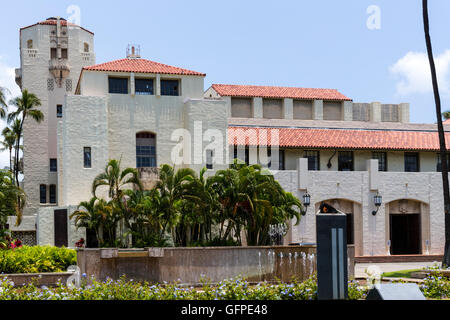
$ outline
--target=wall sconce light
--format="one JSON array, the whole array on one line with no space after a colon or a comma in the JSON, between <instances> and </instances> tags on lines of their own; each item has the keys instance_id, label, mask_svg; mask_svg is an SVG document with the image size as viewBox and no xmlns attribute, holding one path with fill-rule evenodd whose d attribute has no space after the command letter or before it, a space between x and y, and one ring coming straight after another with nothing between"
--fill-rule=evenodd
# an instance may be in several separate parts
<instances>
[{"instance_id":1,"label":"wall sconce light","mask_svg":"<svg viewBox=\"0 0 450 320\"><path fill-rule=\"evenodd\" d=\"M303 216L307 214L306 213L307 209L310 204L310 196L307 191L306 192L303 196L303 204L305 208L305 210L300 213L303 215Z\"/></svg>"},{"instance_id":2,"label":"wall sconce light","mask_svg":"<svg viewBox=\"0 0 450 320\"><path fill-rule=\"evenodd\" d=\"M377 208L376 211L372 211L372 215L375 216L377 213L382 203L382 196L377 193L374 197L374 204Z\"/></svg>"}]
</instances>

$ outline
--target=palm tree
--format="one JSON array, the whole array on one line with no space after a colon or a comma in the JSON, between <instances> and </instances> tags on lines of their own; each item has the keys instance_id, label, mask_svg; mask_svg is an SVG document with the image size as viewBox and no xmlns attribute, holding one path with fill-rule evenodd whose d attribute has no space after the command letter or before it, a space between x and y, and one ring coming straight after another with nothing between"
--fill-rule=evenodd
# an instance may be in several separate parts
<instances>
[{"instance_id":1,"label":"palm tree","mask_svg":"<svg viewBox=\"0 0 450 320\"><path fill-rule=\"evenodd\" d=\"M5 127L3 131L2 130L3 139L2 143L3 149L2 147L1 151L5 151L8 150L9 152L9 170L12 174L13 173L12 162L12 149L15 147L16 143L16 136L14 132L9 127Z\"/></svg>"},{"instance_id":2,"label":"palm tree","mask_svg":"<svg viewBox=\"0 0 450 320\"><path fill-rule=\"evenodd\" d=\"M19 183L19 169L20 159L19 155L20 149L20 144L23 134L23 126L27 118L30 118L34 120L39 123L44 120L44 115L41 111L37 109L41 104L40 100L35 94L29 93L26 89L22 91L22 95L11 100L10 104L14 105L17 109L9 114L8 115L8 122L10 123L16 120L20 121L18 128L18 135L16 138L16 144L14 162L14 168L16 184L18 187Z\"/></svg>"},{"instance_id":3,"label":"palm tree","mask_svg":"<svg viewBox=\"0 0 450 320\"><path fill-rule=\"evenodd\" d=\"M16 226L20 225L22 218L22 214L23 208L26 202L26 196L23 190L19 187L15 185L13 175L9 171L5 170L0 170L0 218L3 217L15 214L16 216Z\"/></svg>"},{"instance_id":4,"label":"palm tree","mask_svg":"<svg viewBox=\"0 0 450 320\"><path fill-rule=\"evenodd\" d=\"M450 110L448 110L443 112L442 111L442 115L445 120L446 120L450 119Z\"/></svg>"},{"instance_id":5,"label":"palm tree","mask_svg":"<svg viewBox=\"0 0 450 320\"><path fill-rule=\"evenodd\" d=\"M176 244L176 236L174 228L179 222L183 201L187 196L192 194L190 186L192 182L196 180L196 175L195 171L189 168L181 168L175 172L174 168L166 164L161 166L159 176L159 181L157 182L156 189L158 190L160 199L160 211L163 215L163 224L160 235L160 240L167 228L170 228L174 242Z\"/></svg>"},{"instance_id":6,"label":"palm tree","mask_svg":"<svg viewBox=\"0 0 450 320\"><path fill-rule=\"evenodd\" d=\"M449 186L448 171L447 152L446 143L441 114L441 104L438 85L436 70L433 55L431 40L429 29L428 4L428 0L423 0L423 14L424 30L427 50L431 73L436 110L440 150L441 165L442 171L443 191L445 219L445 247L442 265L445 267L450 266L450 199Z\"/></svg>"},{"instance_id":7,"label":"palm tree","mask_svg":"<svg viewBox=\"0 0 450 320\"><path fill-rule=\"evenodd\" d=\"M123 222L130 231L132 228L132 218L130 215L129 217L130 211L126 210L124 204L126 201L125 194L125 190L132 188L136 188L139 190L143 190L142 184L139 178L139 174L137 170L133 168L127 168L122 170L120 166L121 161L113 159L108 162L104 172L96 176L92 185L92 193L95 198L96 196L97 189L102 186L108 186L108 195L112 202L114 211L121 215L120 234L122 240L124 233Z\"/></svg>"},{"instance_id":8,"label":"palm tree","mask_svg":"<svg viewBox=\"0 0 450 320\"><path fill-rule=\"evenodd\" d=\"M0 87L0 118L3 119L6 117L6 113L8 108L8 106L6 102L6 92L8 91L6 88Z\"/></svg>"}]
</instances>

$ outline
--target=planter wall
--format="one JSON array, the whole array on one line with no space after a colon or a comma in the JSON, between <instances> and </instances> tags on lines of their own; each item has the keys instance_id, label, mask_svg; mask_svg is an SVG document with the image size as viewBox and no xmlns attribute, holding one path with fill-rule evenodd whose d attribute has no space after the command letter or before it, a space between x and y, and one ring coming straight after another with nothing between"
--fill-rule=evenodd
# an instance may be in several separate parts
<instances>
[{"instance_id":1,"label":"planter wall","mask_svg":"<svg viewBox=\"0 0 450 320\"><path fill-rule=\"evenodd\" d=\"M246 247L166 248L128 249L77 249L77 259L81 272L86 274L89 278L93 276L98 280L103 281L107 278L117 279L124 275L129 279L153 283L172 282L177 281L187 285L196 285L201 283L201 279L205 278L213 283L219 282L225 279L240 276L246 278L251 282L281 280L287 282L293 279L304 280L316 271L316 247L311 245L306 246L280 246ZM348 246L349 268L349 278L354 275L354 246Z\"/></svg>"},{"instance_id":2,"label":"planter wall","mask_svg":"<svg viewBox=\"0 0 450 320\"><path fill-rule=\"evenodd\" d=\"M43 286L52 287L57 285L58 281L63 282L61 283L66 284L67 280L74 272L54 272L52 273L34 273L12 274L0 274L0 278L2 279L6 277L9 280L13 282L15 287L19 287L33 282L38 286Z\"/></svg>"}]
</instances>

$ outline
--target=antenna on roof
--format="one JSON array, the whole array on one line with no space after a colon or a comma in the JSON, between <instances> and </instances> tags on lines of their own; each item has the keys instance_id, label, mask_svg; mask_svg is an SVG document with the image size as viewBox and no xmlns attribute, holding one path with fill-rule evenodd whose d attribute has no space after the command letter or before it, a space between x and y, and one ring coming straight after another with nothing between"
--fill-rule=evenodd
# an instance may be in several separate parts
<instances>
[{"instance_id":1,"label":"antenna on roof","mask_svg":"<svg viewBox=\"0 0 450 320\"><path fill-rule=\"evenodd\" d=\"M130 59L136 59L141 58L140 51L140 45L130 44L127 47L127 58Z\"/></svg>"}]
</instances>

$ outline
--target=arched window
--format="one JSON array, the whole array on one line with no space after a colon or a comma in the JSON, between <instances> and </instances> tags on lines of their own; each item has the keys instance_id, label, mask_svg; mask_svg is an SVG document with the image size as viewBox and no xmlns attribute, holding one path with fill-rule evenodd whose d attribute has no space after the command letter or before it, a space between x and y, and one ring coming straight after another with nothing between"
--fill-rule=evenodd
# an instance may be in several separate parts
<instances>
[{"instance_id":1,"label":"arched window","mask_svg":"<svg viewBox=\"0 0 450 320\"><path fill-rule=\"evenodd\" d=\"M27 40L27 48L29 49L33 49L33 40L29 39L31 40Z\"/></svg>"},{"instance_id":2,"label":"arched window","mask_svg":"<svg viewBox=\"0 0 450 320\"><path fill-rule=\"evenodd\" d=\"M136 134L136 168L147 167L157 167L156 160L156 135L152 133L148 132L141 132Z\"/></svg>"},{"instance_id":3,"label":"arched window","mask_svg":"<svg viewBox=\"0 0 450 320\"><path fill-rule=\"evenodd\" d=\"M89 52L89 44L85 42L84 45L84 52L87 53Z\"/></svg>"}]
</instances>

